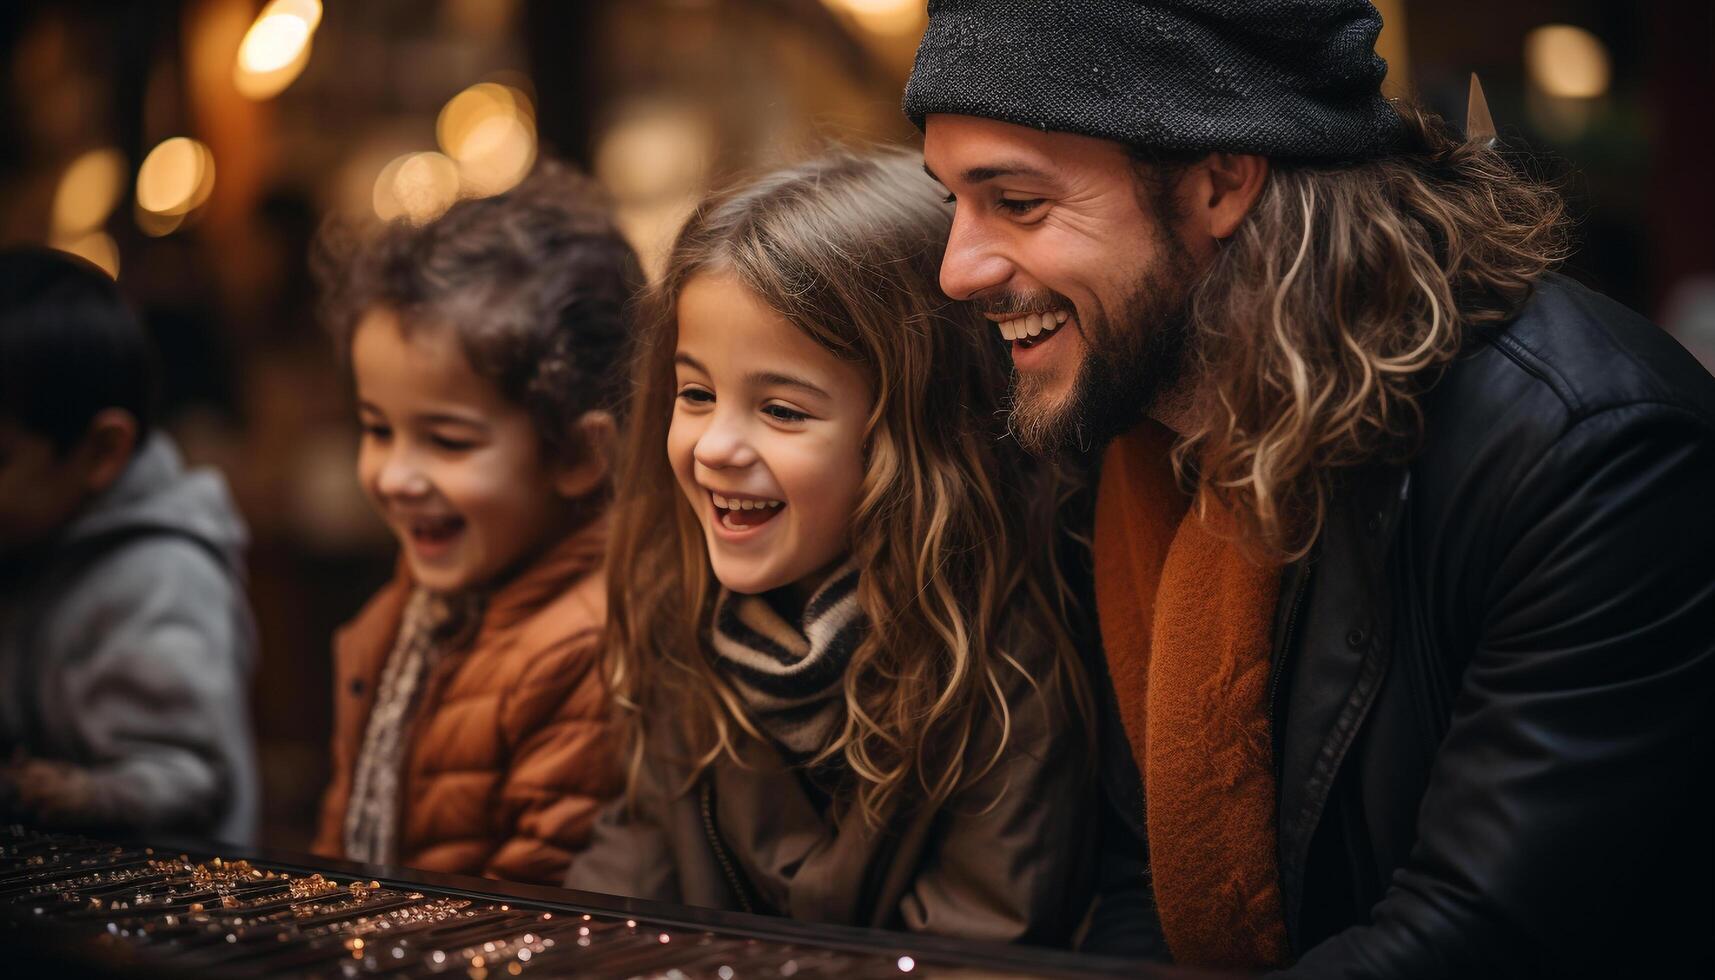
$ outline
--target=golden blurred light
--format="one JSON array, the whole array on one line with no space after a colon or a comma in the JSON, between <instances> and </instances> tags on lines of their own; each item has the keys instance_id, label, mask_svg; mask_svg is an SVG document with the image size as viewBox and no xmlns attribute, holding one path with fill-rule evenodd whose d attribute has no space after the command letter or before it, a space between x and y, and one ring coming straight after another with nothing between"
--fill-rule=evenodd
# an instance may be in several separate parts
<instances>
[{"instance_id":1,"label":"golden blurred light","mask_svg":"<svg viewBox=\"0 0 1715 980\"><path fill-rule=\"evenodd\" d=\"M396 190L396 183L399 171L406 160L413 156L414 152L396 157L383 166L375 180L372 191L372 204L376 216L384 221L391 221L403 216L403 207L399 202Z\"/></svg>"},{"instance_id":2,"label":"golden blurred light","mask_svg":"<svg viewBox=\"0 0 1715 980\"><path fill-rule=\"evenodd\" d=\"M596 176L621 202L646 201L700 190L707 173L712 138L706 121L691 111L670 107L640 109L623 116L600 137L594 162Z\"/></svg>"},{"instance_id":3,"label":"golden blurred light","mask_svg":"<svg viewBox=\"0 0 1715 980\"><path fill-rule=\"evenodd\" d=\"M847 12L865 29L877 34L890 35L904 35L921 28L926 18L926 4L920 0L827 0L830 4Z\"/></svg>"},{"instance_id":4,"label":"golden blurred light","mask_svg":"<svg viewBox=\"0 0 1715 980\"><path fill-rule=\"evenodd\" d=\"M439 114L436 127L437 139L443 151L455 157L473 129L482 122L496 116L510 116L516 112L515 93L510 87L492 82L484 82L472 86L460 92L448 101Z\"/></svg>"},{"instance_id":5,"label":"golden blurred light","mask_svg":"<svg viewBox=\"0 0 1715 980\"><path fill-rule=\"evenodd\" d=\"M322 18L323 6L320 0L273 0L263 13L276 13L295 16L304 21L312 33L318 28Z\"/></svg>"},{"instance_id":6,"label":"golden blurred light","mask_svg":"<svg viewBox=\"0 0 1715 980\"><path fill-rule=\"evenodd\" d=\"M254 23L245 36L238 53L239 67L244 71L256 74L274 72L292 63L310 40L310 26L298 16L285 14L271 14L262 17Z\"/></svg>"},{"instance_id":7,"label":"golden blurred light","mask_svg":"<svg viewBox=\"0 0 1715 980\"><path fill-rule=\"evenodd\" d=\"M259 100L273 97L290 85L302 72L309 59L313 34L321 19L322 7L319 0L274 0L263 8L245 35L239 48L233 71L234 86L247 97Z\"/></svg>"},{"instance_id":8,"label":"golden blurred light","mask_svg":"<svg viewBox=\"0 0 1715 980\"><path fill-rule=\"evenodd\" d=\"M103 269L110 277L117 278L119 269L119 255L117 245L113 238L105 232L96 231L85 234L50 240L50 247L82 257Z\"/></svg>"},{"instance_id":9,"label":"golden blurred light","mask_svg":"<svg viewBox=\"0 0 1715 980\"><path fill-rule=\"evenodd\" d=\"M531 77L524 72L514 69L501 69L486 76L486 82L498 84L510 89L521 111L526 112L534 123L536 90Z\"/></svg>"},{"instance_id":10,"label":"golden blurred light","mask_svg":"<svg viewBox=\"0 0 1715 980\"><path fill-rule=\"evenodd\" d=\"M161 237L176 231L185 223L186 213L160 214L148 211L139 206L134 209L134 219L140 230L150 237Z\"/></svg>"},{"instance_id":11,"label":"golden blurred light","mask_svg":"<svg viewBox=\"0 0 1715 980\"><path fill-rule=\"evenodd\" d=\"M162 142L150 152L139 169L136 188L136 201L141 210L157 215L180 216L187 214L206 202L214 186L215 168L212 153L199 141L185 137L173 137Z\"/></svg>"},{"instance_id":12,"label":"golden blurred light","mask_svg":"<svg viewBox=\"0 0 1715 980\"><path fill-rule=\"evenodd\" d=\"M1611 80L1611 69L1608 53L1602 42L1588 31L1574 26L1561 24L1542 26L1531 31L1525 39L1525 61L1534 86L1545 95L1560 98L1587 99L1599 97L1607 91Z\"/></svg>"},{"instance_id":13,"label":"golden blurred light","mask_svg":"<svg viewBox=\"0 0 1715 980\"><path fill-rule=\"evenodd\" d=\"M536 157L536 138L532 130L517 117L496 117L486 120L473 129L458 159L460 173L471 194L485 196L504 192L519 183L529 171Z\"/></svg>"},{"instance_id":14,"label":"golden blurred light","mask_svg":"<svg viewBox=\"0 0 1715 980\"><path fill-rule=\"evenodd\" d=\"M77 235L91 231L105 222L122 196L125 179L125 160L117 149L103 148L86 152L69 165L61 179L53 199L51 227L55 236Z\"/></svg>"},{"instance_id":15,"label":"golden blurred light","mask_svg":"<svg viewBox=\"0 0 1715 980\"><path fill-rule=\"evenodd\" d=\"M614 197L616 221L625 237L633 244L651 279L658 278L674 237L693 209L707 181L715 143L713 121L696 110L684 105L638 103L624 107L599 139L594 160L595 175Z\"/></svg>"},{"instance_id":16,"label":"golden blurred light","mask_svg":"<svg viewBox=\"0 0 1715 980\"><path fill-rule=\"evenodd\" d=\"M534 108L528 96L518 88L493 82L472 85L449 100L437 118L437 140L443 152L456 163L467 192L478 197L500 193L516 185L528 173L537 153Z\"/></svg>"},{"instance_id":17,"label":"golden blurred light","mask_svg":"<svg viewBox=\"0 0 1715 980\"><path fill-rule=\"evenodd\" d=\"M420 224L436 218L457 200L460 189L460 175L458 164L442 153L429 151L406 154L393 160L384 167L377 179L373 195L374 210L379 218L389 221L402 217L412 222Z\"/></svg>"}]
</instances>

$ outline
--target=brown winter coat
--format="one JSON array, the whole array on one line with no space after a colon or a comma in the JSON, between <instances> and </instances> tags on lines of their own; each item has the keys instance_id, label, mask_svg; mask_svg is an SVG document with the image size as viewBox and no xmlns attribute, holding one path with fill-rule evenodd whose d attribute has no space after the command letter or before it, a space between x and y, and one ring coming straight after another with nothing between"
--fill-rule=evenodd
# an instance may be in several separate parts
<instances>
[{"instance_id":1,"label":"brown winter coat","mask_svg":"<svg viewBox=\"0 0 1715 980\"><path fill-rule=\"evenodd\" d=\"M687 757L663 724L650 736L661 739L639 776L634 809L622 797L606 808L588 850L573 867L566 886L593 892L717 908L772 913L810 922L889 928L983 940L1063 944L1089 905L1092 806L1081 738L1072 726L1014 675L1008 692L1014 736L1002 761L988 774L940 806L896 805L876 831L854 813L837 826L817 805L771 743L741 740L738 765L723 754L688 792L683 769L664 760Z\"/></svg>"},{"instance_id":2,"label":"brown winter coat","mask_svg":"<svg viewBox=\"0 0 1715 980\"><path fill-rule=\"evenodd\" d=\"M606 522L599 521L563 541L490 597L474 641L440 661L428 677L409 739L401 790L399 865L536 883L559 883L574 853L586 846L597 812L621 785L607 731L604 687L599 672L599 641L605 621L605 577L601 568ZM402 569L335 638L335 720L332 747L334 773L325 796L316 852L342 858L342 830L356 762L385 662L392 649L412 583Z\"/></svg>"}]
</instances>

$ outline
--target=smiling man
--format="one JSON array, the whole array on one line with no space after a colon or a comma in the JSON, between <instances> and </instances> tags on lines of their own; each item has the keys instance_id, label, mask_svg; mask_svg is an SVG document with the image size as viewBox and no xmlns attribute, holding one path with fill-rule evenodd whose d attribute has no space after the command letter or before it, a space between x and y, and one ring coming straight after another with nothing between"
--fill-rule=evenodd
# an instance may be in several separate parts
<instances>
[{"instance_id":1,"label":"smiling man","mask_svg":"<svg viewBox=\"0 0 1715 980\"><path fill-rule=\"evenodd\" d=\"M1306 976L1667 975L1708 957L1692 944L1711 914L1708 774L1715 759L1715 382L1667 336L1631 312L1551 272L1565 250L1562 204L1490 145L1380 96L1379 15L1363 0L1076 0L938 0L917 57L904 108L925 133L925 164L957 205L941 277L948 295L978 305L1013 352L1012 432L1035 452L1102 449L1094 534L1095 599L1105 656L1103 893L1086 945L1207 966L1287 969Z\"/></svg>"}]
</instances>

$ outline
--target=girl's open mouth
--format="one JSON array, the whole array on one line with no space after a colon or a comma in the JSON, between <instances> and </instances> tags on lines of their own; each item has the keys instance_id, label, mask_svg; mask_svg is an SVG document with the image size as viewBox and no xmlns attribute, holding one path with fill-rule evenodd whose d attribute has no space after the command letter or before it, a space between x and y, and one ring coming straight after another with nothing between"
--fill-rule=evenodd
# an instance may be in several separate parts
<instances>
[{"instance_id":1,"label":"girl's open mouth","mask_svg":"<svg viewBox=\"0 0 1715 980\"><path fill-rule=\"evenodd\" d=\"M756 497L729 497L710 491L710 497L715 510L716 518L724 528L734 531L741 531L763 525L778 515L785 505L783 501Z\"/></svg>"},{"instance_id":2,"label":"girl's open mouth","mask_svg":"<svg viewBox=\"0 0 1715 980\"><path fill-rule=\"evenodd\" d=\"M462 517L452 515L440 517L412 519L408 525L408 532L413 546L419 553L431 555L445 550L465 528L466 522Z\"/></svg>"}]
</instances>

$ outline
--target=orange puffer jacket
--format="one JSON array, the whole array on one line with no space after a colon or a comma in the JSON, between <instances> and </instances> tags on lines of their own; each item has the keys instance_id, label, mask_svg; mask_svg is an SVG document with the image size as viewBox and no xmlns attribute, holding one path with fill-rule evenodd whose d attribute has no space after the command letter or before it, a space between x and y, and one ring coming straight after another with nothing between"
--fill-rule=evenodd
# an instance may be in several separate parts
<instances>
[{"instance_id":1,"label":"orange puffer jacket","mask_svg":"<svg viewBox=\"0 0 1715 980\"><path fill-rule=\"evenodd\" d=\"M600 806L622 787L606 721L606 698L599 667L601 634L605 619L605 577L601 568L606 522L599 520L559 544L491 597L473 642L442 659L430 673L410 735L402 783L398 863L408 867L559 885L574 854L585 846ZM356 763L383 668L393 646L412 583L403 571L335 636L335 719L332 743L333 777L324 799L316 853L343 858L342 829Z\"/></svg>"}]
</instances>

